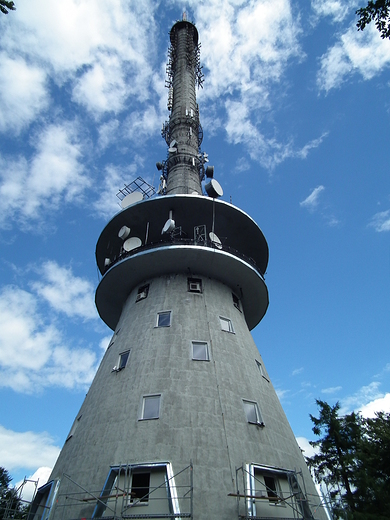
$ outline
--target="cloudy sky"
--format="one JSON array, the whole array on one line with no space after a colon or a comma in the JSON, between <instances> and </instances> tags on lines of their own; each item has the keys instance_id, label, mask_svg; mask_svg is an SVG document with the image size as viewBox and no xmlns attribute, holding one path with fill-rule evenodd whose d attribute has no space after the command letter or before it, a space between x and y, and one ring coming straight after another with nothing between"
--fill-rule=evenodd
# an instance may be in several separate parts
<instances>
[{"instance_id":1,"label":"cloudy sky","mask_svg":"<svg viewBox=\"0 0 390 520\"><path fill-rule=\"evenodd\" d=\"M168 118L165 70L170 27L185 8L199 29L205 82L198 98L204 134L203 148L208 154L226 199L250 214L262 228L270 246L270 261L266 278L270 295L270 309L253 334L297 438L313 439L309 413L316 414L315 398L341 403L343 411L362 410L366 415L380 409L390 411L389 297L390 293L390 40L383 41L373 27L357 33L355 10L361 5L351 0L190 0L186 2L146 0L16 0L17 11L0 16L0 377L0 465L8 469L15 481L34 474L47 474L63 444L112 332L99 320L93 302L98 278L94 255L96 241L107 220L119 210L116 191L139 175L157 187L156 162L165 158L166 146L160 135L161 124Z\"/></svg>"}]
</instances>

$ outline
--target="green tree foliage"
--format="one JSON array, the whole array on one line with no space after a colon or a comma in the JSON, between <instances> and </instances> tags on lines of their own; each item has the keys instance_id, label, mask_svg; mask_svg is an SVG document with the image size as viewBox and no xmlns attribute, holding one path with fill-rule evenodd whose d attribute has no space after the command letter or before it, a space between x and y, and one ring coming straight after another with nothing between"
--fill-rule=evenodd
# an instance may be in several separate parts
<instances>
[{"instance_id":1,"label":"green tree foliage","mask_svg":"<svg viewBox=\"0 0 390 520\"><path fill-rule=\"evenodd\" d=\"M26 519L28 514L29 507L22 504L22 501L18 495L16 488L10 486L12 479L7 470L1 467L0 468L0 520L7 519Z\"/></svg>"},{"instance_id":2,"label":"green tree foliage","mask_svg":"<svg viewBox=\"0 0 390 520\"><path fill-rule=\"evenodd\" d=\"M334 519L361 520L384 520L390 518L390 414L378 413L375 418L367 419L355 413L340 417L339 412L340 406L338 402L333 407L324 401L316 400L319 410L319 417L310 416L313 423L313 432L320 439L309 443L317 449L317 454L307 459L308 464L314 472L316 480L325 484L328 490L332 507L332 511Z\"/></svg>"},{"instance_id":3,"label":"green tree foliage","mask_svg":"<svg viewBox=\"0 0 390 520\"><path fill-rule=\"evenodd\" d=\"M13 1L1 0L0 1L0 11L5 14L8 14L9 10L15 10L16 8Z\"/></svg>"},{"instance_id":4,"label":"green tree foliage","mask_svg":"<svg viewBox=\"0 0 390 520\"><path fill-rule=\"evenodd\" d=\"M360 17L356 25L357 25L358 30L363 30L371 21L375 22L376 27L380 33L382 38L390 38L390 17L389 13L390 5L390 0L369 0L366 7L358 9L355 13Z\"/></svg>"}]
</instances>

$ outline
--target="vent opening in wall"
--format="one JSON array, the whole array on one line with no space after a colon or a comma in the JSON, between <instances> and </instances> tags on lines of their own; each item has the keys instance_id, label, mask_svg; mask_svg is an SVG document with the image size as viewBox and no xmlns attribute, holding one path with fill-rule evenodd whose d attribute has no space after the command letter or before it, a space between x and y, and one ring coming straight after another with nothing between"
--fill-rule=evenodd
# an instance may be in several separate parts
<instances>
[{"instance_id":1,"label":"vent opening in wall","mask_svg":"<svg viewBox=\"0 0 390 520\"><path fill-rule=\"evenodd\" d=\"M202 293L202 281L201 279L193 278L188 278L188 292L201 293Z\"/></svg>"}]
</instances>

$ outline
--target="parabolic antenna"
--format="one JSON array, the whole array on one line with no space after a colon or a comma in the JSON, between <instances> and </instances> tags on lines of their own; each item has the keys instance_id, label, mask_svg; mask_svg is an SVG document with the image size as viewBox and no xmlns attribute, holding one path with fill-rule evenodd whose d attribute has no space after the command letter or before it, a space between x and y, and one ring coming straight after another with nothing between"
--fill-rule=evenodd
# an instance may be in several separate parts
<instances>
[{"instance_id":1,"label":"parabolic antenna","mask_svg":"<svg viewBox=\"0 0 390 520\"><path fill-rule=\"evenodd\" d=\"M223 194L223 190L219 183L214 179L211 179L205 186L206 193L211 197L213 198L217 198L222 196Z\"/></svg>"},{"instance_id":2,"label":"parabolic antenna","mask_svg":"<svg viewBox=\"0 0 390 520\"><path fill-rule=\"evenodd\" d=\"M175 227L175 222L173 219L169 218L166 222L162 230L161 234L165 234L173 231Z\"/></svg>"},{"instance_id":3,"label":"parabolic antenna","mask_svg":"<svg viewBox=\"0 0 390 520\"><path fill-rule=\"evenodd\" d=\"M124 209L135 203L140 201L144 198L142 193L138 191L135 191L125 196L123 200L121 201L121 205L122 209Z\"/></svg>"},{"instance_id":4,"label":"parabolic antenna","mask_svg":"<svg viewBox=\"0 0 390 520\"><path fill-rule=\"evenodd\" d=\"M119 231L118 233L118 237L123 240L125 240L129 235L131 230L130 229L128 226L124 225Z\"/></svg>"},{"instance_id":5,"label":"parabolic antenna","mask_svg":"<svg viewBox=\"0 0 390 520\"><path fill-rule=\"evenodd\" d=\"M123 249L127 252L128 252L141 246L142 244L142 242L140 238L136 237L131 237L126 240L123 245Z\"/></svg>"},{"instance_id":6,"label":"parabolic antenna","mask_svg":"<svg viewBox=\"0 0 390 520\"><path fill-rule=\"evenodd\" d=\"M219 238L215 233L211 232L210 231L209 236L210 240L213 246L219 249L222 249L222 244Z\"/></svg>"}]
</instances>

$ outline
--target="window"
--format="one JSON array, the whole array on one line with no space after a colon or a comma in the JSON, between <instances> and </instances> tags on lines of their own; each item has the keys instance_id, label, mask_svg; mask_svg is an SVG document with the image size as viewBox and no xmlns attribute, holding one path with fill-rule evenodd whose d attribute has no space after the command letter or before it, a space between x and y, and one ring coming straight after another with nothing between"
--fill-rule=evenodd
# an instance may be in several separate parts
<instances>
[{"instance_id":1,"label":"window","mask_svg":"<svg viewBox=\"0 0 390 520\"><path fill-rule=\"evenodd\" d=\"M269 380L267 376L265 374L262 364L257 360L255 360L257 366L261 375L265 380L269 382Z\"/></svg>"},{"instance_id":2,"label":"window","mask_svg":"<svg viewBox=\"0 0 390 520\"><path fill-rule=\"evenodd\" d=\"M230 333L234 333L233 325L230 319L226 318L220 317L220 321L221 327L222 330Z\"/></svg>"},{"instance_id":3,"label":"window","mask_svg":"<svg viewBox=\"0 0 390 520\"><path fill-rule=\"evenodd\" d=\"M188 285L188 292L201 293L202 293L202 281L201 279L193 278L189 278L187 279Z\"/></svg>"},{"instance_id":4,"label":"window","mask_svg":"<svg viewBox=\"0 0 390 520\"><path fill-rule=\"evenodd\" d=\"M238 297L233 293L232 294L233 303L234 307L236 307L241 313L240 302L240 301Z\"/></svg>"},{"instance_id":5,"label":"window","mask_svg":"<svg viewBox=\"0 0 390 520\"><path fill-rule=\"evenodd\" d=\"M136 299L136 303L146 298L147 298L149 290L149 284L143 286L138 289L138 293Z\"/></svg>"},{"instance_id":6,"label":"window","mask_svg":"<svg viewBox=\"0 0 390 520\"><path fill-rule=\"evenodd\" d=\"M159 312L157 315L157 322L156 327L169 327L171 324L171 311L162 311L164 312Z\"/></svg>"},{"instance_id":7,"label":"window","mask_svg":"<svg viewBox=\"0 0 390 520\"><path fill-rule=\"evenodd\" d=\"M151 472L132 473L132 479L130 497L131 495L130 502L133 503L134 501L142 503L148 503L149 499L150 481Z\"/></svg>"},{"instance_id":8,"label":"window","mask_svg":"<svg viewBox=\"0 0 390 520\"><path fill-rule=\"evenodd\" d=\"M243 404L245 413L247 418L248 423L256 424L260 426L264 426L264 423L261 416L259 407L257 403L252 401L243 400Z\"/></svg>"},{"instance_id":9,"label":"window","mask_svg":"<svg viewBox=\"0 0 390 520\"><path fill-rule=\"evenodd\" d=\"M272 476L270 476L264 475L264 479L266 490L267 495L270 500L270 501L274 501L278 499L279 493L279 491L276 478Z\"/></svg>"},{"instance_id":10,"label":"window","mask_svg":"<svg viewBox=\"0 0 390 520\"><path fill-rule=\"evenodd\" d=\"M207 342L196 341L192 341L192 359L194 360L209 361L209 351Z\"/></svg>"},{"instance_id":11,"label":"window","mask_svg":"<svg viewBox=\"0 0 390 520\"><path fill-rule=\"evenodd\" d=\"M113 367L112 371L116 371L117 372L125 368L130 354L130 350L129 350L119 354L117 365Z\"/></svg>"},{"instance_id":12,"label":"window","mask_svg":"<svg viewBox=\"0 0 390 520\"><path fill-rule=\"evenodd\" d=\"M160 407L160 403L161 393L156 395L144 396L142 403L141 420L155 419L159 418Z\"/></svg>"}]
</instances>

